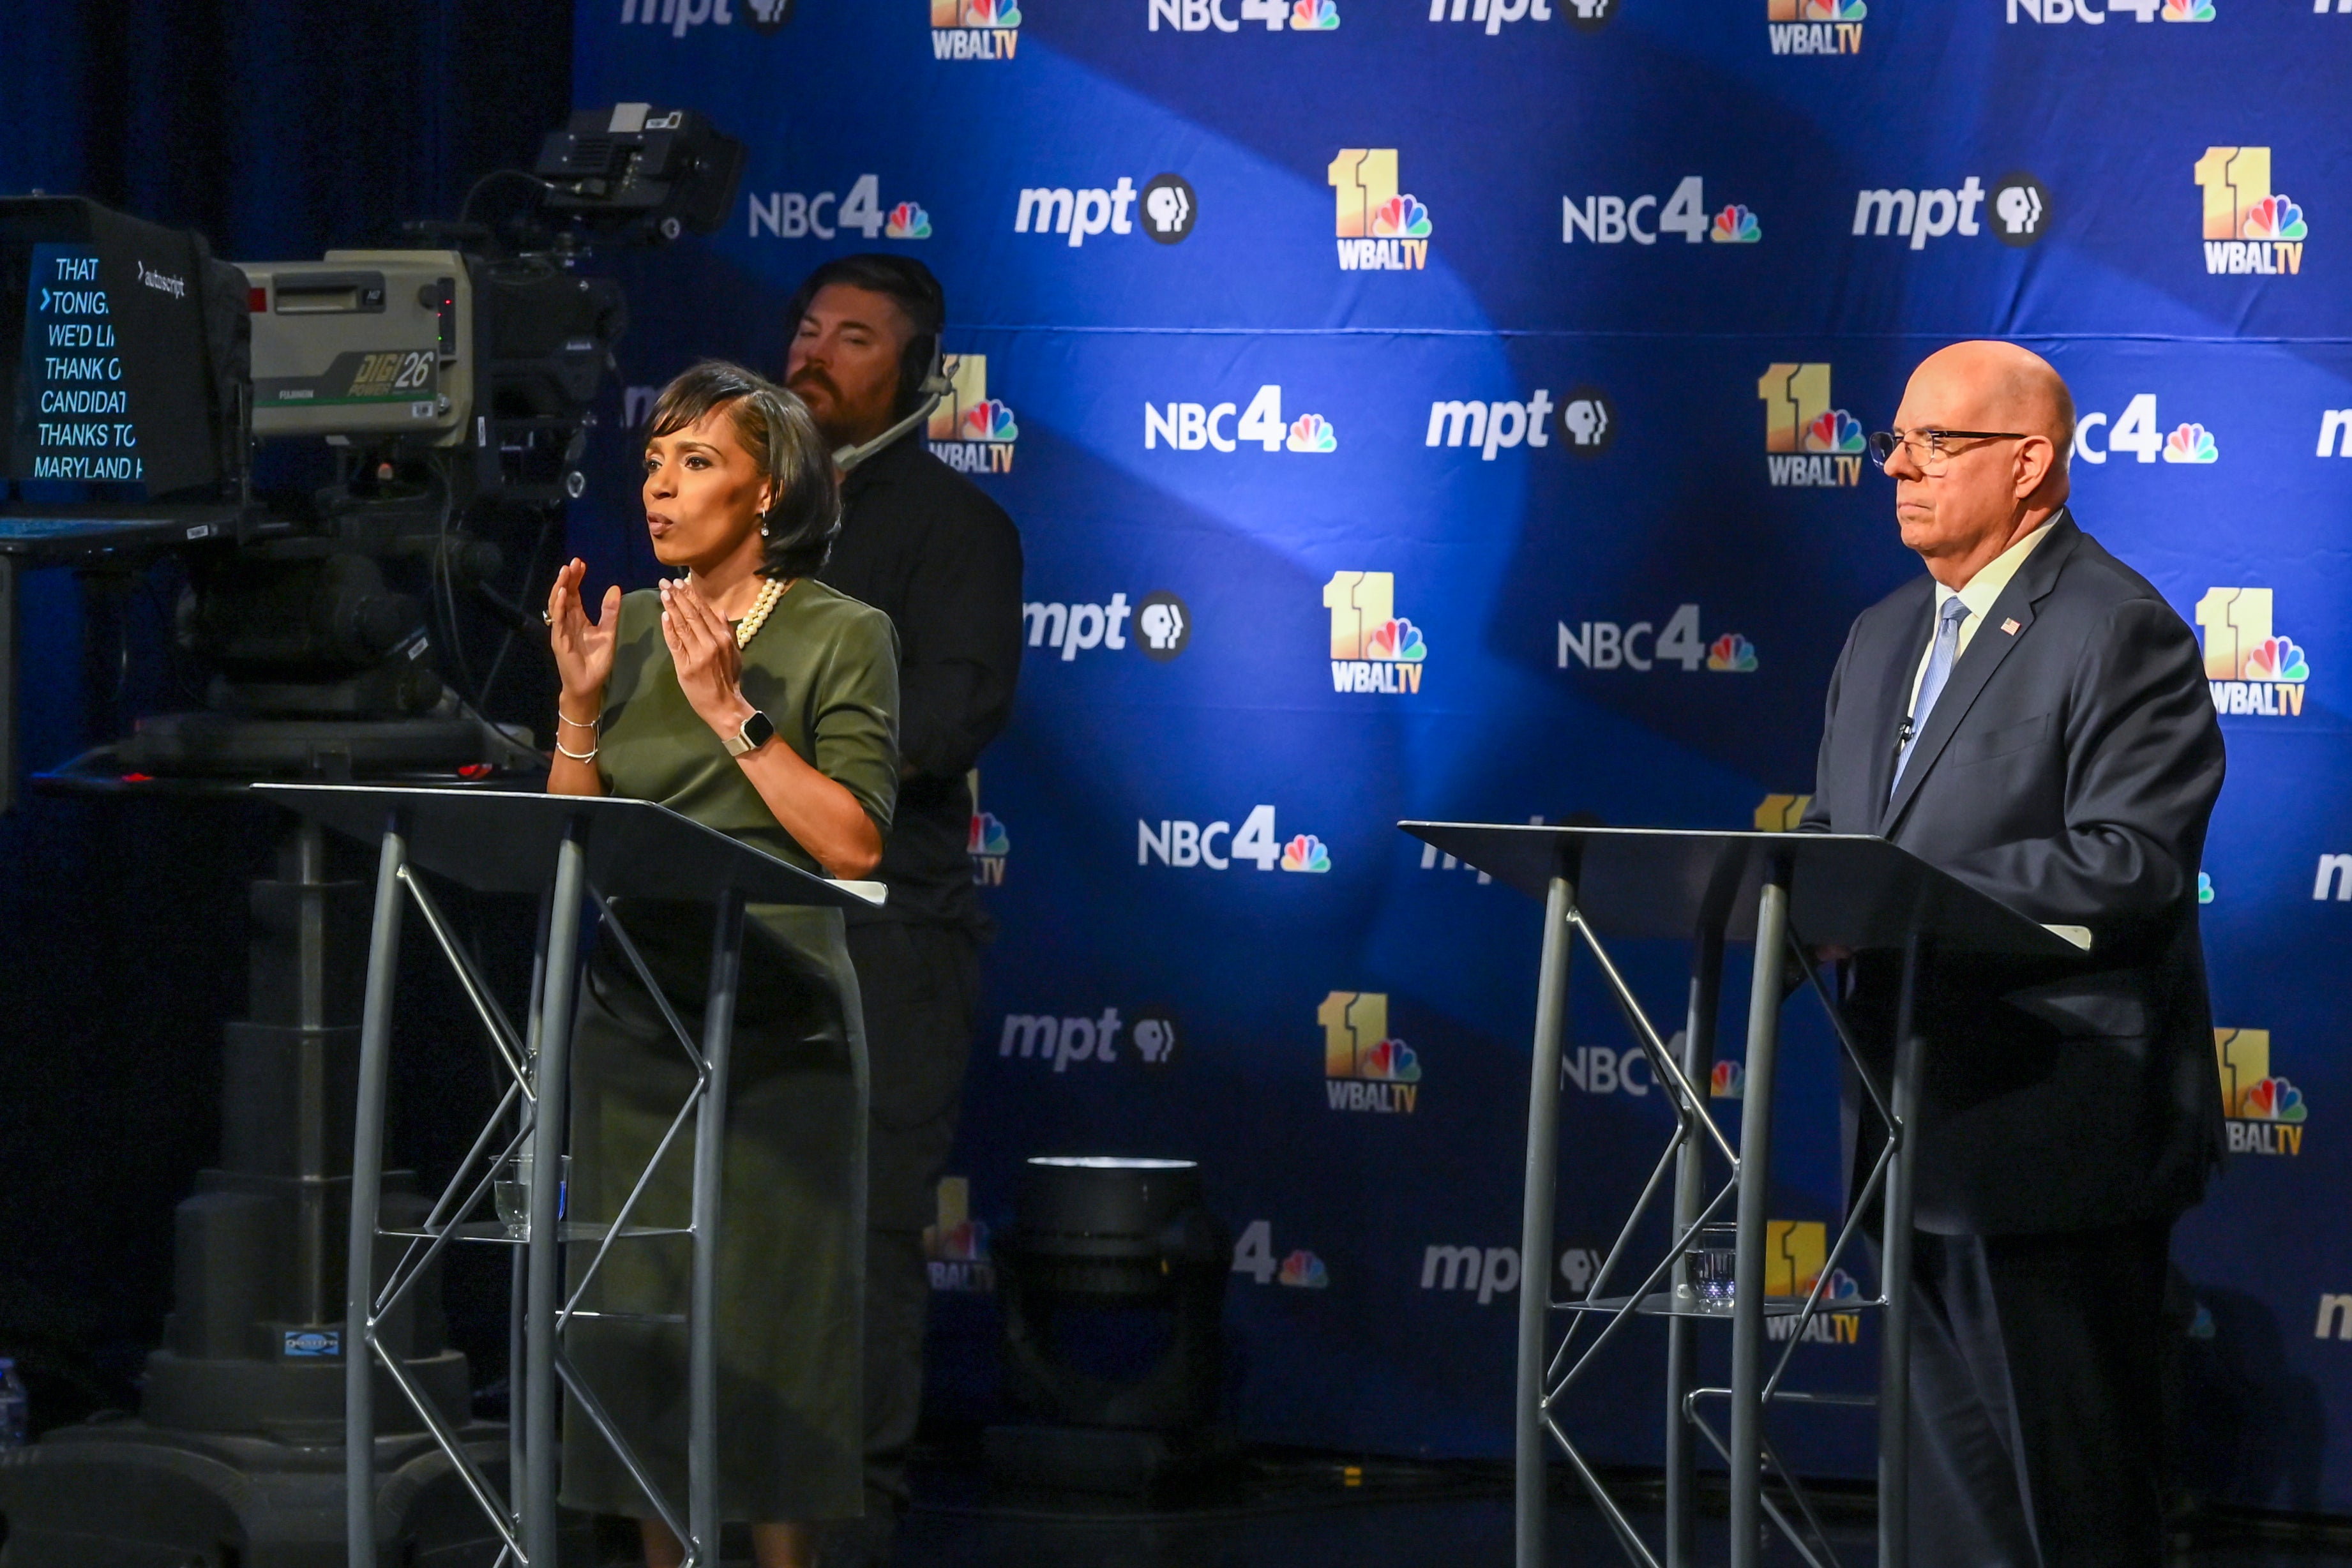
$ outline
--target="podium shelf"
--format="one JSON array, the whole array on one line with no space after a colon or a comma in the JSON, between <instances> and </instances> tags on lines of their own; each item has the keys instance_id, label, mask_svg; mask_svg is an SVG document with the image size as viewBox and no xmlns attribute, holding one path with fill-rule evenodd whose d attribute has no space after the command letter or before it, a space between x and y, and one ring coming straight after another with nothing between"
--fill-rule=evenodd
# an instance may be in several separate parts
<instances>
[{"instance_id":1,"label":"podium shelf","mask_svg":"<svg viewBox=\"0 0 2352 1568\"><path fill-rule=\"evenodd\" d=\"M1637 1315L1733 1321L1735 1307L1729 1300L1715 1302L1697 1300L1678 1302L1670 1292L1654 1292L1643 1297L1634 1310ZM1560 1310L1614 1314L1623 1311L1630 1297L1612 1297L1557 1302L1555 1308ZM1762 1308L1765 1318L1796 1317L1803 1310L1804 1297L1766 1297ZM1814 1306L1815 1316L1882 1307L1883 1303L1874 1299L1860 1301L1842 1302L1821 1301Z\"/></svg>"},{"instance_id":2,"label":"podium shelf","mask_svg":"<svg viewBox=\"0 0 2352 1568\"><path fill-rule=\"evenodd\" d=\"M449 1227L446 1233L452 1241L527 1247L529 1238L509 1236L501 1221L469 1221ZM557 1228L561 1242L602 1242L611 1231L609 1224L602 1222L565 1222ZM692 1235L690 1228L630 1226L623 1228L615 1240ZM443 1234L417 1228L379 1227L379 1236L430 1241Z\"/></svg>"}]
</instances>

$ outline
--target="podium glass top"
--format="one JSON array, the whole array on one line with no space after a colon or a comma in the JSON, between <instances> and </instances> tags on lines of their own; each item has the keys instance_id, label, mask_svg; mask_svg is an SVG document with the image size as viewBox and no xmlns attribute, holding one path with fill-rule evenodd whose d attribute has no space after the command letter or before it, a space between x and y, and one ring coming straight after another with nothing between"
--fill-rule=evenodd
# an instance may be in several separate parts
<instances>
[{"instance_id":1,"label":"podium glass top","mask_svg":"<svg viewBox=\"0 0 2352 1568\"><path fill-rule=\"evenodd\" d=\"M405 836L409 861L477 891L540 892L553 881L559 847L575 825L584 848L587 880L604 896L709 903L731 886L749 902L871 910L883 904L887 890L877 881L836 881L809 873L651 801L486 789L257 783L253 793L346 836L373 845L394 823Z\"/></svg>"},{"instance_id":2,"label":"podium glass top","mask_svg":"<svg viewBox=\"0 0 2352 1568\"><path fill-rule=\"evenodd\" d=\"M1544 898L1551 877L1568 874L1575 884L1577 904L1602 936L1686 939L1720 921L1731 941L1753 942L1763 872L1776 856L1790 861L1790 922L1806 942L1859 950L1902 947L1915 928L1944 951L2060 958L2081 957L2082 947L1885 839L1874 836L1406 822L1400 828L1532 897Z\"/></svg>"}]
</instances>

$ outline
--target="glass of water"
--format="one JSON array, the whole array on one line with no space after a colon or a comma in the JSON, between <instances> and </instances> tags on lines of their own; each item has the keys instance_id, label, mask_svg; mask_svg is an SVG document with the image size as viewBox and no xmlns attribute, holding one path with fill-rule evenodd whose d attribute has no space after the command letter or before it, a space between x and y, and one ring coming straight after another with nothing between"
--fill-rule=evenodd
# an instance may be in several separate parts
<instances>
[{"instance_id":1,"label":"glass of water","mask_svg":"<svg viewBox=\"0 0 2352 1568\"><path fill-rule=\"evenodd\" d=\"M1727 1223L1698 1227L1686 1252L1692 1290L1702 1307L1727 1310L1733 1303L1737 1247L1737 1226Z\"/></svg>"},{"instance_id":2,"label":"glass of water","mask_svg":"<svg viewBox=\"0 0 2352 1568\"><path fill-rule=\"evenodd\" d=\"M500 1164L494 1184L494 1202L508 1238L526 1241L530 1235L530 1193L533 1177L534 1157L527 1152L514 1157ZM558 1217L562 1217L568 1207L568 1190L571 1161L569 1154L560 1158L559 1172Z\"/></svg>"}]
</instances>

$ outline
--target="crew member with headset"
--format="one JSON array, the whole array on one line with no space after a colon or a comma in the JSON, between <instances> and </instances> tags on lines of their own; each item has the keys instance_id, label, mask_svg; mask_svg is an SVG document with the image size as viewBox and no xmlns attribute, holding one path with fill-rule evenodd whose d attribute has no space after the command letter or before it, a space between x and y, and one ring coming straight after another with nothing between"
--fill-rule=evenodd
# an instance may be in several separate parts
<instances>
[{"instance_id":1,"label":"crew member with headset","mask_svg":"<svg viewBox=\"0 0 2352 1568\"><path fill-rule=\"evenodd\" d=\"M2037 921L2087 932L2087 952L2069 962L1946 955L1931 965L1916 1010L1921 1041L1911 1363L1910 1552L1921 1568L2161 1563L2163 1296L2173 1222L2199 1199L2220 1154L2222 1124L2198 917L2199 859L2224 772L2224 749L2194 635L2154 586L2077 526L2066 507L2073 399L2051 365L2016 344L1976 341L1941 349L1915 371L1891 429L1870 437L1872 453L1894 480L1899 533L1927 571L1856 619L1832 679L1808 829L1880 835ZM1855 955L1847 1013L1882 1073L1892 1052L1900 955ZM1885 1130L1864 1124L1859 1147L1874 1147ZM1875 1121L1850 1097L1853 1122Z\"/></svg>"},{"instance_id":2,"label":"crew member with headset","mask_svg":"<svg viewBox=\"0 0 2352 1568\"><path fill-rule=\"evenodd\" d=\"M862 991L871 1070L865 1359L866 1518L853 1540L828 1542L829 1563L887 1560L890 1537L908 1500L905 1461L919 1419L929 1279L920 1237L936 1214L936 1187L952 1146L979 992L979 952L991 929L975 893L968 841L974 805L966 775L1010 715L1021 654L1023 554L1018 531L1001 506L926 449L919 418L929 392L939 392L945 293L923 263L897 255L862 254L825 262L804 281L789 305L786 384L804 401L843 467L843 527L822 581L889 615L900 636L900 789L878 876L890 889L882 911L851 917L847 941Z\"/></svg>"}]
</instances>

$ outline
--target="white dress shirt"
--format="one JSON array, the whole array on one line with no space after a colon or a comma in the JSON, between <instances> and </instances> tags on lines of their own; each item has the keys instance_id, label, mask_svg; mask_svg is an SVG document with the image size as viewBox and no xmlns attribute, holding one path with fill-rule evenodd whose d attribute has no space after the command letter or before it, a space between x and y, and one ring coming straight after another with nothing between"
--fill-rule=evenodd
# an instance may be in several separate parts
<instances>
[{"instance_id":1,"label":"white dress shirt","mask_svg":"<svg viewBox=\"0 0 2352 1568\"><path fill-rule=\"evenodd\" d=\"M1937 582L1930 635L1915 673L1908 712L1916 716L1918 691L1933 651L1936 626L1939 625L1945 605L1955 597L1960 599L1970 612L1960 623L1953 662L1965 652L1996 601L2036 546L2047 536L2056 513L1979 570L1961 589L1954 590Z\"/></svg>"}]
</instances>

